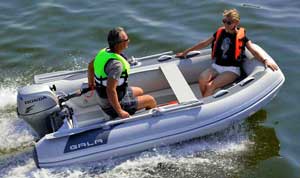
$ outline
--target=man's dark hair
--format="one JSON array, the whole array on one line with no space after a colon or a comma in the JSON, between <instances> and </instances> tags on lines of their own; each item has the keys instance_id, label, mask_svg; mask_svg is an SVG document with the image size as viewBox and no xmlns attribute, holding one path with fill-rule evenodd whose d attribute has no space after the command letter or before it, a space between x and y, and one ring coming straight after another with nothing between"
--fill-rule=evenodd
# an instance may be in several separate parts
<instances>
[{"instance_id":1,"label":"man's dark hair","mask_svg":"<svg viewBox=\"0 0 300 178\"><path fill-rule=\"evenodd\" d=\"M121 42L120 32L124 31L125 30L121 27L117 27L109 31L107 38L108 44L109 44L109 48L112 50L114 50L115 45L119 43L120 42Z\"/></svg>"}]
</instances>

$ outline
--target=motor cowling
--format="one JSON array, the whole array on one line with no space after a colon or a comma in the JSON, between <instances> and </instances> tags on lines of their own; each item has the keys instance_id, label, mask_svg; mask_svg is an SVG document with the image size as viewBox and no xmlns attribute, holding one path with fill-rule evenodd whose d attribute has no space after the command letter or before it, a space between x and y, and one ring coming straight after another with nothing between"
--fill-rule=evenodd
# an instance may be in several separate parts
<instances>
[{"instance_id":1,"label":"motor cowling","mask_svg":"<svg viewBox=\"0 0 300 178\"><path fill-rule=\"evenodd\" d=\"M61 109L59 105L57 97L55 93L46 85L32 85L30 86L26 86L18 89L17 100L17 110L19 117L25 120L32 128L38 135L40 137L44 136L45 134L53 132L50 125L49 116L60 111Z\"/></svg>"}]
</instances>

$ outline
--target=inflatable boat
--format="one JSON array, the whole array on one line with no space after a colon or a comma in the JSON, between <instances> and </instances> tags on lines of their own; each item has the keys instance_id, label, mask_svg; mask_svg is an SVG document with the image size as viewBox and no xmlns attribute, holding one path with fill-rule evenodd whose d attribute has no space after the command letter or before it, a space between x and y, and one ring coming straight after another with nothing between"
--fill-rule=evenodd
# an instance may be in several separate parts
<instances>
[{"instance_id":1,"label":"inflatable boat","mask_svg":"<svg viewBox=\"0 0 300 178\"><path fill-rule=\"evenodd\" d=\"M138 86L144 89L145 94L151 94L156 100L159 107L149 110L142 110L128 118L111 120L102 110L98 103L99 99L96 93L87 89L87 70L69 71L63 71L38 75L34 76L34 85L18 88L17 105L18 116L26 121L37 134L39 139L35 144L34 157L37 167L53 167L113 158L130 154L158 146L171 144L214 133L228 127L234 122L244 119L255 113L273 99L277 94L285 79L281 70L273 71L254 58L247 50L245 54L245 60L243 64L243 68L246 74L244 78L215 92L212 96L202 98L198 85L198 77L200 73L212 64L210 54L211 50L207 49L200 51L194 51L189 54L186 59L178 59L170 52L139 58L131 58L133 66L129 79L129 85ZM275 62L263 49L256 45L256 49L266 58Z\"/></svg>"}]
</instances>

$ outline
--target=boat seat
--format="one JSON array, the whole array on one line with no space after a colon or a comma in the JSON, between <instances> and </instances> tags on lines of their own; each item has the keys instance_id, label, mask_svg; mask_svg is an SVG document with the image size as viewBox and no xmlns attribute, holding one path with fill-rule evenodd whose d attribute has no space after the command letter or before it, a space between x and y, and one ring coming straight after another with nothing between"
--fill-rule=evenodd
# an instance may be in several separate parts
<instances>
[{"instance_id":1,"label":"boat seat","mask_svg":"<svg viewBox=\"0 0 300 178\"><path fill-rule=\"evenodd\" d=\"M73 127L82 127L95 124L98 124L106 121L109 120L109 116L105 113L104 112L99 105L95 105L85 108L81 108L79 111L81 112L74 113L73 117Z\"/></svg>"},{"instance_id":2,"label":"boat seat","mask_svg":"<svg viewBox=\"0 0 300 178\"><path fill-rule=\"evenodd\" d=\"M195 95L185 79L181 72L176 63L166 63L159 66L169 84L177 99L179 103L188 103L198 101L197 97Z\"/></svg>"}]
</instances>

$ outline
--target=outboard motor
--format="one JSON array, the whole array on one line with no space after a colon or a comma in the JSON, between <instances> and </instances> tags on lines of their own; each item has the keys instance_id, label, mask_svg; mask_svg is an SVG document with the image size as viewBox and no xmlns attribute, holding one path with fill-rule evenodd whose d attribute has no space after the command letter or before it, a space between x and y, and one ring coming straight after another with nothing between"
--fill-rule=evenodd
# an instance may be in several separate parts
<instances>
[{"instance_id":1,"label":"outboard motor","mask_svg":"<svg viewBox=\"0 0 300 178\"><path fill-rule=\"evenodd\" d=\"M56 128L53 128L53 122L51 126L51 116L58 114L61 110L58 99L54 92L46 85L32 85L23 87L18 90L17 99L17 110L18 116L26 121L33 129L37 133L39 137L41 137L48 133L54 132ZM60 125L55 127L60 127L63 122L62 121L64 118L57 122L61 123L55 125Z\"/></svg>"},{"instance_id":2,"label":"outboard motor","mask_svg":"<svg viewBox=\"0 0 300 178\"><path fill-rule=\"evenodd\" d=\"M17 101L17 110L18 116L26 121L33 129L37 133L40 138L49 133L55 132L63 125L64 119L72 120L73 111L66 103L69 99L80 96L85 93L91 90L88 86L86 88L83 83L82 88L68 94L63 94L57 95L53 92L57 89L54 84L52 88L46 85L36 85L26 86L18 90Z\"/></svg>"}]
</instances>

